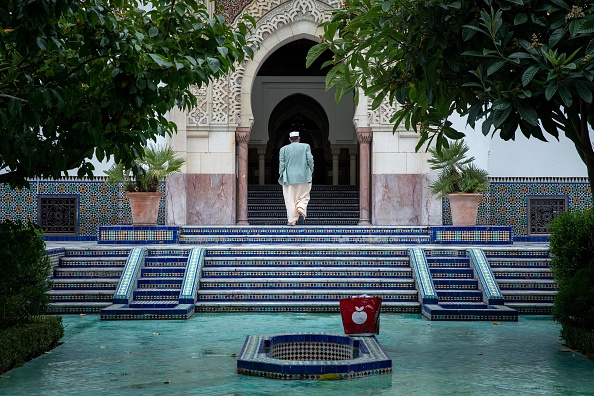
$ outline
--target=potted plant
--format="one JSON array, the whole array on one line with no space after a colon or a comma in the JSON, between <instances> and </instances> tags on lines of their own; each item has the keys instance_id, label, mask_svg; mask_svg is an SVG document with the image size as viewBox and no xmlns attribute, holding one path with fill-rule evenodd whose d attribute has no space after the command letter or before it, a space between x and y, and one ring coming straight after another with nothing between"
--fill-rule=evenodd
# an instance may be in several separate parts
<instances>
[{"instance_id":1,"label":"potted plant","mask_svg":"<svg viewBox=\"0 0 594 396\"><path fill-rule=\"evenodd\" d=\"M147 147L142 155L135 161L134 166L129 168L120 163L114 164L109 170L105 171L108 177L107 182L111 184L123 183L131 208L133 225L157 225L159 203L163 193L158 191L160 183L171 174L178 173L185 162L185 159L178 157L172 146L152 144Z\"/></svg>"},{"instance_id":2,"label":"potted plant","mask_svg":"<svg viewBox=\"0 0 594 396\"><path fill-rule=\"evenodd\" d=\"M467 158L468 146L460 139L459 141L450 142L439 151L435 148L428 149L432 157L428 160L431 169L439 171L438 179L430 185L433 193L441 197L445 196L449 199L452 216L452 223L456 226L465 226L476 225L476 220L479 202L488 188L489 183L488 172L473 165L474 157Z\"/></svg>"}]
</instances>

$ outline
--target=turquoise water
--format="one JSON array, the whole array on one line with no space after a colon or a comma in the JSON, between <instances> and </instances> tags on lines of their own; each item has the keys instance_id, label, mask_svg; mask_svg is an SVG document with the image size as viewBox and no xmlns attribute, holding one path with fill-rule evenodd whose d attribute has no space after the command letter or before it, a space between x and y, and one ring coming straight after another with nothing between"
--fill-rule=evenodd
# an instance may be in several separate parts
<instances>
[{"instance_id":1,"label":"turquoise water","mask_svg":"<svg viewBox=\"0 0 594 396\"><path fill-rule=\"evenodd\" d=\"M377 338L393 361L394 374L343 381L283 381L236 375L236 360L247 335L287 332L342 332L340 314L199 314L187 321L100 321L98 315L64 316L65 336L61 346L25 365L2 375L0 379L0 395L328 395L452 395L456 394L487 395L594 395L594 362L577 353L565 352L559 336L559 326L549 318L521 316L518 323L497 322L429 322L416 315L383 314L381 318L381 333Z\"/></svg>"}]
</instances>

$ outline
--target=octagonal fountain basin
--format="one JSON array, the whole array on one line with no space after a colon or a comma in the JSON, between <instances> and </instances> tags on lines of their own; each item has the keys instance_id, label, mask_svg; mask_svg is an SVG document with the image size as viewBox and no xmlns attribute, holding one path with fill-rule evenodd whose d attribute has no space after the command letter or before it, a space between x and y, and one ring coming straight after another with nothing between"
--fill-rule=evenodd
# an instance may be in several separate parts
<instances>
[{"instance_id":1,"label":"octagonal fountain basin","mask_svg":"<svg viewBox=\"0 0 594 396\"><path fill-rule=\"evenodd\" d=\"M237 361L237 370L239 374L280 379L348 379L375 375L392 373L392 361L383 350L375 337L364 337L348 336L330 333L286 333L269 335L248 335Z\"/></svg>"}]
</instances>

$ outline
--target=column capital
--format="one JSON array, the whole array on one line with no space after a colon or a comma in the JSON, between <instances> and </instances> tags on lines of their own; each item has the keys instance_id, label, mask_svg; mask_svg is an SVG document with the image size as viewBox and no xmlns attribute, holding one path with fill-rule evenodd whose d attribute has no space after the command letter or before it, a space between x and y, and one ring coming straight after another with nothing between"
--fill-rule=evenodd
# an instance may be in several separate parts
<instances>
[{"instance_id":1,"label":"column capital","mask_svg":"<svg viewBox=\"0 0 594 396\"><path fill-rule=\"evenodd\" d=\"M235 133L236 141L239 143L248 143L250 138L251 128L247 127L237 127Z\"/></svg>"},{"instance_id":2,"label":"column capital","mask_svg":"<svg viewBox=\"0 0 594 396\"><path fill-rule=\"evenodd\" d=\"M372 139L373 132L371 127L359 127L356 129L357 139L360 144L370 144Z\"/></svg>"}]
</instances>

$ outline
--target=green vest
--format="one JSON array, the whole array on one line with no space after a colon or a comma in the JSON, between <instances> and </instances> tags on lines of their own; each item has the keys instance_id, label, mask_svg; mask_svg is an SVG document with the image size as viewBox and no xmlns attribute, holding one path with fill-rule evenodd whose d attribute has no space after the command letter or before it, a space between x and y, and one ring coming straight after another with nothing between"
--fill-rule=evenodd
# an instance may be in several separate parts
<instances>
[{"instance_id":1,"label":"green vest","mask_svg":"<svg viewBox=\"0 0 594 396\"><path fill-rule=\"evenodd\" d=\"M280 175L278 180L279 184L290 184L311 183L314 166L313 158L309 144L297 142L293 142L281 148L279 155L279 173Z\"/></svg>"}]
</instances>

